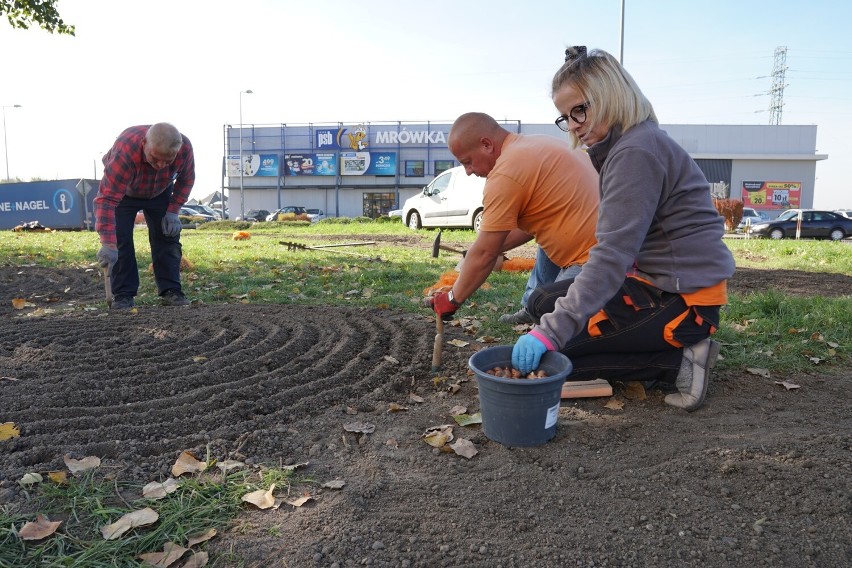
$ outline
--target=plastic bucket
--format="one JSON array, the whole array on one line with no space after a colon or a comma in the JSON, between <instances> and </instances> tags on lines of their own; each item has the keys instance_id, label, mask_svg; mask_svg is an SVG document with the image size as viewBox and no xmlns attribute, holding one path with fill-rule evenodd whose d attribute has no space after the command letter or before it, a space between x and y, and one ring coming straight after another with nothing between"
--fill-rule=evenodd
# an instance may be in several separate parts
<instances>
[{"instance_id":1,"label":"plastic bucket","mask_svg":"<svg viewBox=\"0 0 852 568\"><path fill-rule=\"evenodd\" d=\"M569 358L560 352L550 351L543 355L539 368L548 376L540 379L516 379L497 377L486 373L495 367L511 367L512 346L498 346L481 350L470 357L468 364L476 376L479 388L480 409L484 433L489 439L507 446L518 447L541 445L555 436L558 413L560 406L562 385L572 370L572 364Z\"/></svg>"}]
</instances>

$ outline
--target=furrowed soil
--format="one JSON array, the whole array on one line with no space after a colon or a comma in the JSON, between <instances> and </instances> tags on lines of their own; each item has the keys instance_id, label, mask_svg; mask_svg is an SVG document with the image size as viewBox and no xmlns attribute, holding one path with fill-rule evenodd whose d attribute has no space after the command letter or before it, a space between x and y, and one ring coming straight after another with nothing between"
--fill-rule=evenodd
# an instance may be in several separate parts
<instances>
[{"instance_id":1,"label":"furrowed soil","mask_svg":"<svg viewBox=\"0 0 852 568\"><path fill-rule=\"evenodd\" d=\"M140 484L167 478L180 452L275 466L308 462L296 472L312 479L292 487L291 496L310 493L315 499L299 508L284 504L276 510L245 510L236 527L207 543L218 566L418 566L545 567L578 566L850 566L851 556L852 439L849 372L764 377L740 371L715 372L705 407L691 414L666 406L661 391L650 390L646 400L630 399L621 384L613 385L622 410L604 407L610 398L562 401L554 440L533 448L508 448L487 439L479 426L456 426L449 410L461 404L471 414L479 411L476 382L467 369L467 358L482 345L457 325L446 325L442 372L430 371L435 325L431 318L383 310L283 305L193 305L182 308L142 307L135 314L103 310L103 288L96 271L0 266L0 421L18 424L21 436L0 443L0 505L15 510L29 506L17 482L24 473L64 470L63 457L100 456L103 468L122 480ZM852 276L740 269L729 284L733 292L776 289L798 294L852 295ZM453 436L471 441L478 453L470 459L430 447L421 437L429 427L453 423ZM375 426L369 434L347 432L343 426L358 422ZM343 479L341 490L322 489L318 483ZM26 298L31 306L13 310L11 298ZM789 391L775 381L788 381L801 387ZM392 403L406 408L389 413Z\"/></svg>"}]
</instances>

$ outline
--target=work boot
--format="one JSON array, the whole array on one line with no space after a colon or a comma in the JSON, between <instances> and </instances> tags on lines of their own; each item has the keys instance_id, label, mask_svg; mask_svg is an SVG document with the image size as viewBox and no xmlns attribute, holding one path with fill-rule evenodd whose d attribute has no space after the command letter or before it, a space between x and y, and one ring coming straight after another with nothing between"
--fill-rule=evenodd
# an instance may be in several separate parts
<instances>
[{"instance_id":1,"label":"work boot","mask_svg":"<svg viewBox=\"0 0 852 568\"><path fill-rule=\"evenodd\" d=\"M535 321L531 314L528 313L524 307L512 314L505 314L500 316L499 321L502 323L513 324L530 324L535 323Z\"/></svg>"},{"instance_id":2,"label":"work boot","mask_svg":"<svg viewBox=\"0 0 852 568\"><path fill-rule=\"evenodd\" d=\"M118 310L129 309L134 307L134 301L133 297L123 296L116 296L112 301L110 305L110 309Z\"/></svg>"},{"instance_id":3,"label":"work boot","mask_svg":"<svg viewBox=\"0 0 852 568\"><path fill-rule=\"evenodd\" d=\"M190 304L190 302L182 292L180 289L170 289L162 294L162 304L168 306L185 306Z\"/></svg>"},{"instance_id":4,"label":"work boot","mask_svg":"<svg viewBox=\"0 0 852 568\"><path fill-rule=\"evenodd\" d=\"M720 344L709 337L693 345L683 349L683 357L680 371L677 377L675 385L679 392L667 395L664 400L668 404L691 412L699 408L705 400L710 378L710 369L714 367L720 351Z\"/></svg>"}]
</instances>

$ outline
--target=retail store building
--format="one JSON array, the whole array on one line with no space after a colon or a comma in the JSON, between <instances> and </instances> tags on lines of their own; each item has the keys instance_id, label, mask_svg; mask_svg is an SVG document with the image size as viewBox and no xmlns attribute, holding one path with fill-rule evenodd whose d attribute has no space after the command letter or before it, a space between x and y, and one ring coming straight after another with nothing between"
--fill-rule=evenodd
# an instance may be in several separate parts
<instances>
[{"instance_id":1,"label":"retail store building","mask_svg":"<svg viewBox=\"0 0 852 568\"><path fill-rule=\"evenodd\" d=\"M446 146L451 122L394 122L281 124L277 125L224 125L223 185L232 218L251 209L273 210L289 205L323 209L328 216L377 217L397 208L441 172L458 164ZM742 199L745 205L768 212L773 217L785 208L813 207L817 161L827 159L827 155L816 153L817 125L661 125L668 134L690 153L711 183L714 197ZM567 140L566 135L553 124L530 124L519 121L500 121L509 132L549 135Z\"/></svg>"}]
</instances>

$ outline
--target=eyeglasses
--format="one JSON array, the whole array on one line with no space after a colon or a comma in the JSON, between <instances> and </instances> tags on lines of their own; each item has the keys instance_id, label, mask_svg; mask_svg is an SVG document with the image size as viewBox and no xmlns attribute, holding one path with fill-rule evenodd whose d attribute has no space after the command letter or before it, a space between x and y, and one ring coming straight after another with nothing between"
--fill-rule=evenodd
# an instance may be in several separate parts
<instances>
[{"instance_id":1,"label":"eyeglasses","mask_svg":"<svg viewBox=\"0 0 852 568\"><path fill-rule=\"evenodd\" d=\"M591 106L589 100L572 108L567 115L563 114L555 120L555 124L562 130L569 133L569 118L574 120L578 124L583 124L586 120L587 116L586 113L587 109Z\"/></svg>"}]
</instances>

